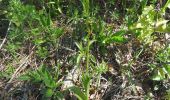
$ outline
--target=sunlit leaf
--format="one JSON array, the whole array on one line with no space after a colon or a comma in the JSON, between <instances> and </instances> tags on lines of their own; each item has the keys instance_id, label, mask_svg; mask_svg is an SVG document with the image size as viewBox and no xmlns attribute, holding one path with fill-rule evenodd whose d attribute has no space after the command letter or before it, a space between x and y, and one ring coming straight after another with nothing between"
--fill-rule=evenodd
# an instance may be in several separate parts
<instances>
[{"instance_id":1,"label":"sunlit leaf","mask_svg":"<svg viewBox=\"0 0 170 100\"><path fill-rule=\"evenodd\" d=\"M162 77L159 75L154 75L152 78L152 80L158 81L162 80Z\"/></svg>"},{"instance_id":2,"label":"sunlit leaf","mask_svg":"<svg viewBox=\"0 0 170 100\"><path fill-rule=\"evenodd\" d=\"M124 36L122 35L126 34L126 30L121 30L116 32L112 35L117 36Z\"/></svg>"},{"instance_id":3,"label":"sunlit leaf","mask_svg":"<svg viewBox=\"0 0 170 100\"><path fill-rule=\"evenodd\" d=\"M108 43L108 44L116 42L118 43L122 43L126 42L126 39L124 37L120 36L113 36L113 37L105 39L103 42L104 43Z\"/></svg>"},{"instance_id":4,"label":"sunlit leaf","mask_svg":"<svg viewBox=\"0 0 170 100\"><path fill-rule=\"evenodd\" d=\"M87 74L83 74L82 77L82 83L85 90L87 97L89 95L90 83L91 77Z\"/></svg>"},{"instance_id":5,"label":"sunlit leaf","mask_svg":"<svg viewBox=\"0 0 170 100\"><path fill-rule=\"evenodd\" d=\"M86 95L83 93L79 87L73 86L74 87L70 87L69 90L74 93L76 97L80 100L88 100Z\"/></svg>"},{"instance_id":6,"label":"sunlit leaf","mask_svg":"<svg viewBox=\"0 0 170 100\"><path fill-rule=\"evenodd\" d=\"M46 68L44 68L43 66L41 75L42 79L47 87L54 88L56 87L56 84L51 75Z\"/></svg>"},{"instance_id":7,"label":"sunlit leaf","mask_svg":"<svg viewBox=\"0 0 170 100\"><path fill-rule=\"evenodd\" d=\"M46 90L45 88L44 95L46 97L51 97L53 94L54 93L52 89L48 88Z\"/></svg>"},{"instance_id":8,"label":"sunlit leaf","mask_svg":"<svg viewBox=\"0 0 170 100\"><path fill-rule=\"evenodd\" d=\"M23 81L27 81L32 79L26 74L27 75L21 75L18 79Z\"/></svg>"},{"instance_id":9,"label":"sunlit leaf","mask_svg":"<svg viewBox=\"0 0 170 100\"><path fill-rule=\"evenodd\" d=\"M154 73L154 77L153 75L152 80L158 81L163 80L163 78L158 70Z\"/></svg>"},{"instance_id":10,"label":"sunlit leaf","mask_svg":"<svg viewBox=\"0 0 170 100\"><path fill-rule=\"evenodd\" d=\"M81 54L79 54L77 58L77 64L79 64L81 60L81 58L84 56Z\"/></svg>"}]
</instances>

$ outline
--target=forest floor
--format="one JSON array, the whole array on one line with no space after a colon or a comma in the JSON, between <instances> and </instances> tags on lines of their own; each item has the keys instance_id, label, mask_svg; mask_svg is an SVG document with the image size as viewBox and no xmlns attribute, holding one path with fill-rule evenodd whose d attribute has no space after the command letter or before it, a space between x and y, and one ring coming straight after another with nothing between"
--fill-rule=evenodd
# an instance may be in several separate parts
<instances>
[{"instance_id":1,"label":"forest floor","mask_svg":"<svg viewBox=\"0 0 170 100\"><path fill-rule=\"evenodd\" d=\"M138 1L124 0L101 0L97 1L93 0L72 0L74 1L60 0L57 1L53 0L43 0L39 2L30 0L11 0L7 1L3 0L0 3L0 88L0 100L85 100L170 100L170 27L169 23L170 9L170 0L149 0Z\"/></svg>"}]
</instances>

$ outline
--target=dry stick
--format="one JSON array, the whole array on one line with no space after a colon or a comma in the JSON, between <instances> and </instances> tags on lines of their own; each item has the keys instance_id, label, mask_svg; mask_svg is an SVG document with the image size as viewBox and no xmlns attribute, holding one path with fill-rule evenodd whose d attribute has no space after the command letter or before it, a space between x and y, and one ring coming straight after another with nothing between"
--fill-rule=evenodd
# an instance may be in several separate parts
<instances>
[{"instance_id":1,"label":"dry stick","mask_svg":"<svg viewBox=\"0 0 170 100\"><path fill-rule=\"evenodd\" d=\"M0 46L0 51L2 47L6 41L7 40L6 37L5 37L2 42Z\"/></svg>"},{"instance_id":2,"label":"dry stick","mask_svg":"<svg viewBox=\"0 0 170 100\"><path fill-rule=\"evenodd\" d=\"M24 59L23 63L21 63L21 65L17 68L9 81L7 82L8 84L12 82L16 75L24 69L25 69L25 67L29 64L25 64L29 61L27 61L29 57L33 54L33 50L35 46L32 48L32 52ZM22 69L22 70L19 69L23 68Z\"/></svg>"},{"instance_id":3,"label":"dry stick","mask_svg":"<svg viewBox=\"0 0 170 100\"><path fill-rule=\"evenodd\" d=\"M3 46L7 39L6 40L9 29L10 30L9 26L10 28L11 22L10 20L8 27L5 37L2 42L0 46L0 51L2 47Z\"/></svg>"}]
</instances>

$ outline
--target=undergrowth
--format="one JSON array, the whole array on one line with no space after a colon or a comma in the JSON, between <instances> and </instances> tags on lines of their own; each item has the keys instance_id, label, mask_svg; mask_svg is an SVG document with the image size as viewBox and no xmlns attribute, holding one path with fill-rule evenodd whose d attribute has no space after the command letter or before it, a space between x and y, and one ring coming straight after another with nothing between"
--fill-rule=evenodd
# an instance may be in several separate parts
<instances>
[{"instance_id":1,"label":"undergrowth","mask_svg":"<svg viewBox=\"0 0 170 100\"><path fill-rule=\"evenodd\" d=\"M170 85L169 81L170 77L170 29L169 25L170 15L169 11L170 7L170 0L97 0L27 0L0 0L0 34L1 38L0 51L0 99L14 99L18 100L22 99L27 100L77 100L75 99L84 100L105 100L144 99L148 100L152 99L165 100L163 99L169 100L170 92Z\"/></svg>"}]
</instances>

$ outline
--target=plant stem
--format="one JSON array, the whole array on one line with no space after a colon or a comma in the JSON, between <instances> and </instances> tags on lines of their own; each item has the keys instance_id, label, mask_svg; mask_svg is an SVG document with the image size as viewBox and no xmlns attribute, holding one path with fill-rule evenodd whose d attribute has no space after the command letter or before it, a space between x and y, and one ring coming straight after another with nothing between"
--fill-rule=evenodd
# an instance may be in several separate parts
<instances>
[{"instance_id":1,"label":"plant stem","mask_svg":"<svg viewBox=\"0 0 170 100\"><path fill-rule=\"evenodd\" d=\"M90 42L88 37L87 41L87 45L86 56L86 68L87 72L89 72L89 68L88 70L89 64L89 54Z\"/></svg>"}]
</instances>

